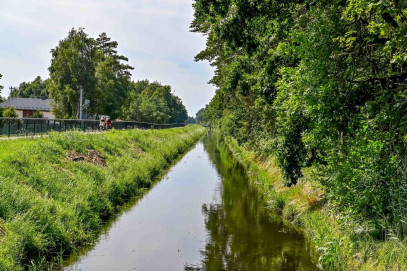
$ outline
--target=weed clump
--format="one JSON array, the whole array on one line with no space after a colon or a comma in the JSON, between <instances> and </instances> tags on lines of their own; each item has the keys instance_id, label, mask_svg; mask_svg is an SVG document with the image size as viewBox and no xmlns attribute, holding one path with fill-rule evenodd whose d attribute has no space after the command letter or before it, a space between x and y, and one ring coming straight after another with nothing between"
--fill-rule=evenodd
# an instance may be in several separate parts
<instances>
[{"instance_id":1,"label":"weed clump","mask_svg":"<svg viewBox=\"0 0 407 271\"><path fill-rule=\"evenodd\" d=\"M133 148L133 153L136 154L140 155L144 153L144 152L140 147L137 147Z\"/></svg>"}]
</instances>

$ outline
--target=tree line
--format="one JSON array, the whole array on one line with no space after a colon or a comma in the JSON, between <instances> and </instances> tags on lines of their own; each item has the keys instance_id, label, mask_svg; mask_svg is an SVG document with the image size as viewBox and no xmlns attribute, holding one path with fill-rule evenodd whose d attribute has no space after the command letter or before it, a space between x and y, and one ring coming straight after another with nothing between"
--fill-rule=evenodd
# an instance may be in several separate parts
<instances>
[{"instance_id":1,"label":"tree line","mask_svg":"<svg viewBox=\"0 0 407 271\"><path fill-rule=\"evenodd\" d=\"M188 118L187 111L180 98L176 96L170 86L163 85L157 82L151 83L147 80L136 82L131 81L131 71L133 67L127 64L128 58L117 52L118 42L114 41L104 33L95 38L90 37L82 28L71 30L66 38L60 41L57 47L51 50L52 59L49 69L50 77L44 80L39 76L30 82L23 82L11 91L10 97L33 98L50 98L54 101L52 105L54 115L58 118L70 119L79 117L79 102L81 88L83 92L83 100L85 104L83 108L84 114L95 117L103 115L108 115L114 119L133 120L160 123L186 122Z\"/></svg>"},{"instance_id":2,"label":"tree line","mask_svg":"<svg viewBox=\"0 0 407 271\"><path fill-rule=\"evenodd\" d=\"M332 203L345 214L356 220L363 221L382 239L390 235L405 238L407 231L407 224L404 219L407 213L407 97L407 2L386 0L290 1L264 1L230 0L216 1L194 0L195 13L191 29L207 36L206 48L196 56L196 61L207 60L217 69L211 81L217 88L216 95L199 116L218 126L223 134L231 136L265 156L275 155L284 176L287 186L295 185L302 176L302 170L313 165L320 175L319 179Z\"/></svg>"},{"instance_id":3,"label":"tree line","mask_svg":"<svg viewBox=\"0 0 407 271\"><path fill-rule=\"evenodd\" d=\"M164 86L156 82L151 83L147 80L142 80L144 81L132 82L131 90L124 101L121 112L121 118L128 120L135 120L162 123L180 123L185 122L188 118L187 111L180 98L174 95L170 86Z\"/></svg>"}]
</instances>

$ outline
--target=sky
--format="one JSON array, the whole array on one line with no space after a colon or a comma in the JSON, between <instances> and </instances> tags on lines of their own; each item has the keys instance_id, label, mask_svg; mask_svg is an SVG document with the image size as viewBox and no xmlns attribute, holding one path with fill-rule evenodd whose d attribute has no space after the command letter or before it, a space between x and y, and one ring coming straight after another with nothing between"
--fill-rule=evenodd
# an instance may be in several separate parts
<instances>
[{"instance_id":1,"label":"sky","mask_svg":"<svg viewBox=\"0 0 407 271\"><path fill-rule=\"evenodd\" d=\"M213 68L206 62L194 62L194 56L205 48L205 38L201 34L189 32L189 27L193 17L192 0L0 0L0 74L4 75L0 82L4 87L2 96L8 96L10 86L17 87L22 81L33 81L38 74L44 79L49 77L48 69L51 58L50 50L58 45L58 42L66 37L70 29L84 27L86 33L95 38L102 32L106 32L108 36L119 43L118 51L129 58L129 64L135 68L132 73L134 80L148 79L172 86L177 96L181 98L188 111L189 115L194 116L198 110L208 104L215 92L214 86L207 84L213 74Z\"/></svg>"}]
</instances>

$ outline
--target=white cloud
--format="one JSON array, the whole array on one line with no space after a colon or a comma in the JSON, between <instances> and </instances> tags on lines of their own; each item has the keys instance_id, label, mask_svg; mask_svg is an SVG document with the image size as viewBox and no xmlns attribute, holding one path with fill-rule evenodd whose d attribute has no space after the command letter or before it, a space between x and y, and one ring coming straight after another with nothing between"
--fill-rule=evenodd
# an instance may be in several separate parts
<instances>
[{"instance_id":1,"label":"white cloud","mask_svg":"<svg viewBox=\"0 0 407 271\"><path fill-rule=\"evenodd\" d=\"M207 84L213 73L212 68L206 63L196 63L192 60L196 54L204 48L205 41L203 37L197 34L189 32L189 25L193 18L192 1L184 0L60 0L37 0L33 1L25 0L0 0L0 73L4 75L0 83L6 87L3 95L8 94L8 86L17 86L20 82L33 80L37 75L48 77L48 68L51 56L49 51L57 45L59 40L63 39L72 27L85 27L85 31L94 37L105 31L110 37L119 42L119 52L130 58L130 64L134 66L133 78L156 80L174 87L176 94L183 100L191 116L209 102L214 93L214 88Z\"/></svg>"}]
</instances>

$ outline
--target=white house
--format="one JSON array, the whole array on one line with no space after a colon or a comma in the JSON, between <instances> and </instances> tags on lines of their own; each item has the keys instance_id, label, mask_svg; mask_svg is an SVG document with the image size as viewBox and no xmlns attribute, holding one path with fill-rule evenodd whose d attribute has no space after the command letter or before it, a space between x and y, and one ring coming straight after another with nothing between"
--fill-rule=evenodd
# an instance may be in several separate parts
<instances>
[{"instance_id":1,"label":"white house","mask_svg":"<svg viewBox=\"0 0 407 271\"><path fill-rule=\"evenodd\" d=\"M8 100L0 104L0 108L6 109L13 106L16 110L19 118L31 118L35 111L39 111L43 114L44 118L53 119L54 117L53 113L51 112L52 108L51 106L52 100L50 99L25 98L24 98L9 98Z\"/></svg>"}]
</instances>

